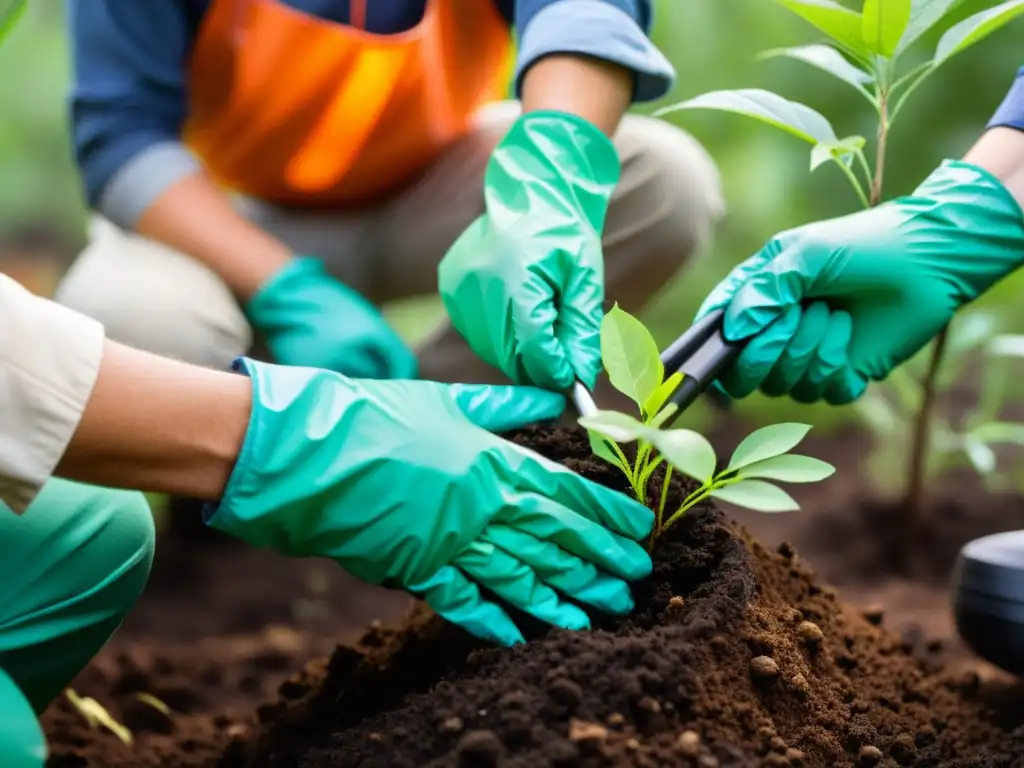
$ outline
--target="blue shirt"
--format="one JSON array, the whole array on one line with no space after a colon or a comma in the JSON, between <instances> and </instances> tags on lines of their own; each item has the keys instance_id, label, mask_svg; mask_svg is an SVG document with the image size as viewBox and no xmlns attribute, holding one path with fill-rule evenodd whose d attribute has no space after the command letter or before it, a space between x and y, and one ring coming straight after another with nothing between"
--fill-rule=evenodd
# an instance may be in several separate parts
<instances>
[{"instance_id":1,"label":"blue shirt","mask_svg":"<svg viewBox=\"0 0 1024 768\"><path fill-rule=\"evenodd\" d=\"M1009 127L1024 131L1024 67L1021 67L1018 71L1013 85L987 126L988 128L999 127Z\"/></svg>"},{"instance_id":2,"label":"blue shirt","mask_svg":"<svg viewBox=\"0 0 1024 768\"><path fill-rule=\"evenodd\" d=\"M75 151L90 204L124 229L133 229L138 218L167 187L200 168L200 163L181 142L181 129L186 120L188 58L198 30L212 0L67 0L73 59L73 82L70 103ZM536 60L553 53L576 53L615 62L635 72L635 101L658 99L670 89L675 74L670 64L646 37L651 25L652 0L478 0L493 3L518 33L519 49L516 72L516 93L523 74ZM366 28L378 34L392 34L411 29L421 20L427 0L373 0L366 4ZM318 17L340 23L349 22L349 0L276 0Z\"/></svg>"}]
</instances>

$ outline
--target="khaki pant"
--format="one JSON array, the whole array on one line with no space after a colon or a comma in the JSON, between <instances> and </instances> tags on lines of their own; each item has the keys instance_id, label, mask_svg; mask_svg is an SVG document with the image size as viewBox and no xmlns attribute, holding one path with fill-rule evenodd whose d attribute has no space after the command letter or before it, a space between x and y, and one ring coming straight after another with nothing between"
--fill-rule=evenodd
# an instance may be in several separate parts
<instances>
[{"instance_id":1,"label":"khaki pant","mask_svg":"<svg viewBox=\"0 0 1024 768\"><path fill-rule=\"evenodd\" d=\"M278 208L247 199L238 201L239 210L250 220L285 243L298 254L318 256L334 276L378 304L400 298L437 293L437 264L461 232L483 212L482 181L489 154L519 113L517 103L502 102L480 112L474 129L408 186L383 203L364 209L328 213ZM222 368L252 347L252 331L236 299L218 276L194 259L143 237L123 231L98 216L93 223L90 242L58 287L56 300L102 321L111 340L200 365ZM606 263L606 299L636 313L708 239L714 223L724 211L717 169L703 148L692 137L659 119L628 115L614 139L622 162L621 180L611 200L603 240ZM418 350L422 378L445 381L502 382L502 375L475 356L458 333L447 322Z\"/></svg>"}]
</instances>

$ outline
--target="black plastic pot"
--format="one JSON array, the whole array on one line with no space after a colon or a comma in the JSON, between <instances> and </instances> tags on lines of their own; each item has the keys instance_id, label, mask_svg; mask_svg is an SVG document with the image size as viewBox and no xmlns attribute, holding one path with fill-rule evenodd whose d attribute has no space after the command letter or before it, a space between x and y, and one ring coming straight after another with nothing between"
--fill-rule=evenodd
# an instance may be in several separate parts
<instances>
[{"instance_id":1,"label":"black plastic pot","mask_svg":"<svg viewBox=\"0 0 1024 768\"><path fill-rule=\"evenodd\" d=\"M952 584L955 620L959 634L975 653L996 666L1019 677L1024 677L1024 530L986 536L970 542L962 548L955 567Z\"/></svg>"}]
</instances>

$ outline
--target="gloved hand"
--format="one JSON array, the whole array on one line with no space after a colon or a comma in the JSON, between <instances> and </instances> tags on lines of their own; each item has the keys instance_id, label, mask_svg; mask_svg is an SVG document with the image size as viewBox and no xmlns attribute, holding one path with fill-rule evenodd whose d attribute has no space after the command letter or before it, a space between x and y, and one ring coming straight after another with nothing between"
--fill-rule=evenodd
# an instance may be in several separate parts
<instances>
[{"instance_id":1,"label":"gloved hand","mask_svg":"<svg viewBox=\"0 0 1024 768\"><path fill-rule=\"evenodd\" d=\"M787 394L799 402L827 401L838 405L858 399L870 380L881 380L930 341L952 318L954 313L1024 262L1024 217L1015 199L995 177L978 167L959 161L946 161L911 194L866 211L793 229L776 236L761 251L738 267L708 296L696 318L727 305L723 334L732 341L753 337L736 361L717 381L731 397L743 397L758 389L771 396Z\"/></svg>"},{"instance_id":2,"label":"gloved hand","mask_svg":"<svg viewBox=\"0 0 1024 768\"><path fill-rule=\"evenodd\" d=\"M619 176L618 151L600 130L581 118L561 112L539 111L521 116L493 152L484 177L485 212L459 237L439 265L439 292L453 324L482 359L500 369L515 382L566 391L577 376L591 387L601 367L599 335L604 295L604 268L601 239L608 203Z\"/></svg>"},{"instance_id":3,"label":"gloved hand","mask_svg":"<svg viewBox=\"0 0 1024 768\"><path fill-rule=\"evenodd\" d=\"M268 345L277 362L287 365L317 367L361 378L403 379L416 377L417 359L375 307L355 291L328 275L319 261L311 258L295 258L262 286L244 308L253 326L266 336Z\"/></svg>"},{"instance_id":4,"label":"gloved hand","mask_svg":"<svg viewBox=\"0 0 1024 768\"><path fill-rule=\"evenodd\" d=\"M477 585L486 586L503 600L555 626L574 629L588 628L588 616L558 594L608 612L627 612L633 605L625 579L641 578L651 572L650 558L636 541L648 535L654 522L651 511L622 494L590 482L564 467L491 434L560 415L566 402L561 395L539 389L407 381L380 382L352 380L326 371L269 365L242 358L235 367L251 376L255 404L242 452L219 505L206 508L207 523L257 546L271 548L290 556L327 556L365 582L401 587L423 598L437 613L478 636L508 645L522 640L522 635L502 608L483 599Z\"/></svg>"}]
</instances>

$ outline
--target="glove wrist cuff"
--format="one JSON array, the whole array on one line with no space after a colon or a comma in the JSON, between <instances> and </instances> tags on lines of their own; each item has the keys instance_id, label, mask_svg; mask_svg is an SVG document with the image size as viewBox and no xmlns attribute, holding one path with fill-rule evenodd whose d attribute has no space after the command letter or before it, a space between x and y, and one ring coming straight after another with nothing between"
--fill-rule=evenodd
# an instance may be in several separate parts
<instances>
[{"instance_id":1,"label":"glove wrist cuff","mask_svg":"<svg viewBox=\"0 0 1024 768\"><path fill-rule=\"evenodd\" d=\"M557 196L582 215L596 232L602 232L609 202L620 177L620 163L616 146L597 127L577 115L553 110L540 110L522 115L512 126L492 154L485 176L485 197L502 196L502 190L519 190L522 184L543 187L544 197Z\"/></svg>"},{"instance_id":2,"label":"glove wrist cuff","mask_svg":"<svg viewBox=\"0 0 1024 768\"><path fill-rule=\"evenodd\" d=\"M554 143L562 149L572 148L577 151L570 153L559 153L556 158L564 169L587 172L587 176L598 183L609 187L608 197L619 180L621 168L617 149L612 141L595 125L577 114L556 110L536 110L520 116L507 135L506 140L514 138L515 134L521 135L532 144L541 139Z\"/></svg>"},{"instance_id":3,"label":"glove wrist cuff","mask_svg":"<svg viewBox=\"0 0 1024 768\"><path fill-rule=\"evenodd\" d=\"M984 271L991 274L990 286L1024 264L1024 212L1015 197L997 177L985 168L960 160L947 159L914 191L913 197L927 201L929 205L928 215L933 221L942 222L957 233L953 240L961 258L976 263L979 259L989 265Z\"/></svg>"}]
</instances>

